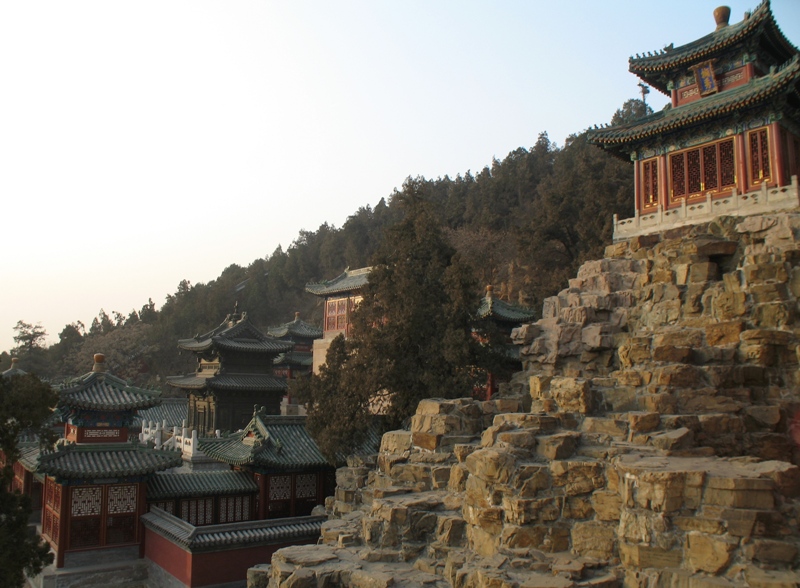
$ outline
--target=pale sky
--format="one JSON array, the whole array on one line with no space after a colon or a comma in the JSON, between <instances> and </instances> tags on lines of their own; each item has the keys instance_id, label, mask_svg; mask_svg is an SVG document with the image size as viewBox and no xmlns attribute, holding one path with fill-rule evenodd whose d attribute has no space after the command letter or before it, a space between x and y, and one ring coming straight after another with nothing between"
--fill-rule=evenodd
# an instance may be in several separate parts
<instances>
[{"instance_id":1,"label":"pale sky","mask_svg":"<svg viewBox=\"0 0 800 588\"><path fill-rule=\"evenodd\" d=\"M638 96L637 78L626 71L629 56L691 41L714 30L712 12L721 0L634 1L308 0L257 1L149 0L49 1L0 0L0 197L2 201L0 316L0 350L11 348L15 322L42 323L54 343L65 324L81 319L88 327L101 308L126 314L153 299L158 308L183 278L195 283L212 281L232 262L245 266L282 246L285 250L303 229L315 231L324 221L340 227L351 213L390 195L409 176L437 177L479 170L519 147L532 147L541 131L561 146L568 135L608 121L625 100ZM800 1L773 0L772 9L782 30L795 45L800 44ZM730 2L734 24L757 0ZM658 110L667 100L653 90L647 100Z\"/></svg>"}]
</instances>

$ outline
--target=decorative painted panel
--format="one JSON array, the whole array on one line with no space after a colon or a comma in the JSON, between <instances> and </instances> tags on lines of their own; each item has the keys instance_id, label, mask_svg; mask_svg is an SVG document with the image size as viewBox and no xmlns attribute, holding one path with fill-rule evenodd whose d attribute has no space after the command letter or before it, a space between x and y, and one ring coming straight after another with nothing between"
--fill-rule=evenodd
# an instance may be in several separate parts
<instances>
[{"instance_id":1,"label":"decorative painted panel","mask_svg":"<svg viewBox=\"0 0 800 588\"><path fill-rule=\"evenodd\" d=\"M110 515L136 513L136 506L137 490L135 485L127 485L123 486L112 486L108 488L108 500L107 513Z\"/></svg>"},{"instance_id":2,"label":"decorative painted panel","mask_svg":"<svg viewBox=\"0 0 800 588\"><path fill-rule=\"evenodd\" d=\"M282 476L270 476L269 481L269 501L280 500L289 500L291 497L291 476L287 475Z\"/></svg>"},{"instance_id":3,"label":"decorative painted panel","mask_svg":"<svg viewBox=\"0 0 800 588\"><path fill-rule=\"evenodd\" d=\"M750 181L754 184L770 179L771 175L767 129L760 129L755 131L748 133L749 158L750 170Z\"/></svg>"},{"instance_id":4,"label":"decorative painted panel","mask_svg":"<svg viewBox=\"0 0 800 588\"><path fill-rule=\"evenodd\" d=\"M91 487L77 487L72 489L71 513L72 517L77 517L100 516L102 508L102 486L93 486Z\"/></svg>"},{"instance_id":5,"label":"decorative painted panel","mask_svg":"<svg viewBox=\"0 0 800 588\"><path fill-rule=\"evenodd\" d=\"M300 474L296 476L296 485L295 494L296 498L304 499L307 498L317 498L317 474Z\"/></svg>"},{"instance_id":6,"label":"decorative painted panel","mask_svg":"<svg viewBox=\"0 0 800 588\"><path fill-rule=\"evenodd\" d=\"M69 549L77 549L100 546L101 542L100 532L101 530L101 517L97 516L75 519L71 521L70 528Z\"/></svg>"}]
</instances>

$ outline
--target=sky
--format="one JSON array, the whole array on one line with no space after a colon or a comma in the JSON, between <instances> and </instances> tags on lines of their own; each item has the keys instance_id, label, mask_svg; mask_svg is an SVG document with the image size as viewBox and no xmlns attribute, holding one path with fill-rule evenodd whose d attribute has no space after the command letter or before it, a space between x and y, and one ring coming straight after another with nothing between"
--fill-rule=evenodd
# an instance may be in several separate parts
<instances>
[{"instance_id":1,"label":"sky","mask_svg":"<svg viewBox=\"0 0 800 588\"><path fill-rule=\"evenodd\" d=\"M246 265L292 244L300 230L314 231L324 222L340 227L360 206L374 206L412 175L433 178L476 172L519 147L532 147L542 131L560 146L567 136L608 120L627 99L638 97L637 78L627 71L629 56L689 42L714 30L713 11L720 0L631 1L453 0L284 0L238 1L172 0L24 1L0 0L0 251L0 350L11 349L17 320L43 325L53 343L66 324L80 320L88 326L101 309L126 314L153 300L158 308L183 278L194 284L213 280L230 264ZM800 1L772 0L772 10L787 38L800 46ZM756 0L730 1L732 24L757 5ZM668 100L653 89L647 98L659 110Z\"/></svg>"}]
</instances>

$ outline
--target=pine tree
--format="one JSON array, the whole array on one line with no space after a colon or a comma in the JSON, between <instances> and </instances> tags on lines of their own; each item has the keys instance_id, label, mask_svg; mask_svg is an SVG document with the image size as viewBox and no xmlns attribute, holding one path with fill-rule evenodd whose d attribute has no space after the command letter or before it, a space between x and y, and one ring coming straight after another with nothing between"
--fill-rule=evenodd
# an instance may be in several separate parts
<instances>
[{"instance_id":1,"label":"pine tree","mask_svg":"<svg viewBox=\"0 0 800 588\"><path fill-rule=\"evenodd\" d=\"M369 408L381 410L384 427L395 428L413 414L420 400L431 397L460 397L472 395L477 365L481 364L482 349L472 334L471 313L477 306L476 286L471 275L446 240L440 225L421 196L418 180L407 180L402 191L393 198L403 209L405 217L387 231L386 238L374 260L368 283L363 290L363 300L353 315L350 338L329 351L326 368L305 385L311 404L308 426L327 455L339 455L354 448L368 421L365 416Z\"/></svg>"}]
</instances>

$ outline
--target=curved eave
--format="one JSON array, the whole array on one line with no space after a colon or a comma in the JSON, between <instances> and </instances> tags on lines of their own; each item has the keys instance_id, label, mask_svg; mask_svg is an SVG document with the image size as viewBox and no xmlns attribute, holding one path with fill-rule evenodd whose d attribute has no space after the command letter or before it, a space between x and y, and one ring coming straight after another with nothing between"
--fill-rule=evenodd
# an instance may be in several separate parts
<instances>
[{"instance_id":1,"label":"curved eave","mask_svg":"<svg viewBox=\"0 0 800 588\"><path fill-rule=\"evenodd\" d=\"M191 375L186 376L167 376L167 384L173 387L188 390L200 390L205 388L208 378L201 378Z\"/></svg>"},{"instance_id":2,"label":"curved eave","mask_svg":"<svg viewBox=\"0 0 800 588\"><path fill-rule=\"evenodd\" d=\"M248 375L224 374L209 378L206 382L206 387L212 390L235 391L252 391L275 392L283 393L287 389L288 383L284 378L280 378L276 376L258 375Z\"/></svg>"},{"instance_id":3,"label":"curved eave","mask_svg":"<svg viewBox=\"0 0 800 588\"><path fill-rule=\"evenodd\" d=\"M211 349L212 345L212 339L199 340L193 339L184 339L178 341L178 348L184 350L195 352L202 352Z\"/></svg>"},{"instance_id":4,"label":"curved eave","mask_svg":"<svg viewBox=\"0 0 800 588\"><path fill-rule=\"evenodd\" d=\"M151 408L161 403L160 392L129 386L125 381L110 374L101 372L96 373L92 372L82 377L79 384L68 387L59 391L59 405L75 409L102 411L115 410L125 411Z\"/></svg>"},{"instance_id":5,"label":"curved eave","mask_svg":"<svg viewBox=\"0 0 800 588\"><path fill-rule=\"evenodd\" d=\"M629 71L652 85L665 94L669 93L667 87L652 78L655 75L679 68L685 69L688 65L711 57L715 54L721 53L738 44L760 31L772 41L771 45L784 60L798 52L797 48L787 39L775 21L769 5L769 1L765 0L754 11L749 19L713 32L695 41L667 51L657 51L655 55L629 59Z\"/></svg>"},{"instance_id":6,"label":"curved eave","mask_svg":"<svg viewBox=\"0 0 800 588\"><path fill-rule=\"evenodd\" d=\"M143 446L134 447L130 446L86 445L79 446L71 445L65 448L52 452L40 454L37 472L63 479L91 479L140 476L180 466L182 462L181 454L177 452L150 449Z\"/></svg>"},{"instance_id":7,"label":"curved eave","mask_svg":"<svg viewBox=\"0 0 800 588\"><path fill-rule=\"evenodd\" d=\"M288 351L293 348L293 343L275 340L273 339L244 341L232 339L228 339L224 337L216 337L212 340L214 345L218 350L270 354L276 354Z\"/></svg>"},{"instance_id":8,"label":"curved eave","mask_svg":"<svg viewBox=\"0 0 800 588\"><path fill-rule=\"evenodd\" d=\"M624 145L644 140L656 135L660 135L699 124L712 119L724 117L741 110L754 107L769 101L779 94L797 92L792 86L800 81L800 55L776 72L753 80L748 84L732 90L728 90L699 100L688 105L656 113L631 124L588 131L588 141L613 151Z\"/></svg>"}]
</instances>

